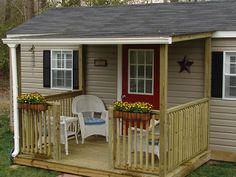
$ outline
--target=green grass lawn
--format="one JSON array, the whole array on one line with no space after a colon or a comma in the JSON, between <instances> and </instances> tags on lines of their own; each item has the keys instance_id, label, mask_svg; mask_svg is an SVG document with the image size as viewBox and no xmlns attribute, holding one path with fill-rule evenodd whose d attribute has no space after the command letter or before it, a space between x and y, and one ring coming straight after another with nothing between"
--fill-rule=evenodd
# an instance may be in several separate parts
<instances>
[{"instance_id":1,"label":"green grass lawn","mask_svg":"<svg viewBox=\"0 0 236 177\"><path fill-rule=\"evenodd\" d=\"M10 152L13 146L13 135L10 131L9 126L9 119L7 115L0 115L0 177L55 177L60 174L55 172L35 168L27 167L20 166L16 168L11 168L10 165ZM196 170L190 175L187 177L236 177L236 163L227 163L211 162L204 165L203 166Z\"/></svg>"},{"instance_id":2,"label":"green grass lawn","mask_svg":"<svg viewBox=\"0 0 236 177\"><path fill-rule=\"evenodd\" d=\"M0 115L0 177L55 177L59 175L59 173L54 172L46 170L39 169L28 167L18 166L20 167L12 168L10 166L10 152L13 146L13 135L10 131L9 126L9 120L8 116L4 115Z\"/></svg>"},{"instance_id":3,"label":"green grass lawn","mask_svg":"<svg viewBox=\"0 0 236 177\"><path fill-rule=\"evenodd\" d=\"M202 166L196 170L190 175L187 177L236 177L236 163L232 163L216 162L212 161Z\"/></svg>"}]
</instances>

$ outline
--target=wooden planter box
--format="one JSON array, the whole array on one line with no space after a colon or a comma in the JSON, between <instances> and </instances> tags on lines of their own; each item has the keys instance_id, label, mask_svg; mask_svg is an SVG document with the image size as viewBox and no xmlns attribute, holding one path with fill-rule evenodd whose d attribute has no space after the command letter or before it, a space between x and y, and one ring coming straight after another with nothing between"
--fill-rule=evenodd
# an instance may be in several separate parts
<instances>
[{"instance_id":1,"label":"wooden planter box","mask_svg":"<svg viewBox=\"0 0 236 177\"><path fill-rule=\"evenodd\" d=\"M48 104L18 104L18 108L20 109L33 110L40 111L44 111L48 109Z\"/></svg>"},{"instance_id":2,"label":"wooden planter box","mask_svg":"<svg viewBox=\"0 0 236 177\"><path fill-rule=\"evenodd\" d=\"M128 120L130 119L133 120L146 121L151 119L151 114L149 113L132 113L128 112L114 111L113 113L113 117L116 118L120 118Z\"/></svg>"}]
</instances>

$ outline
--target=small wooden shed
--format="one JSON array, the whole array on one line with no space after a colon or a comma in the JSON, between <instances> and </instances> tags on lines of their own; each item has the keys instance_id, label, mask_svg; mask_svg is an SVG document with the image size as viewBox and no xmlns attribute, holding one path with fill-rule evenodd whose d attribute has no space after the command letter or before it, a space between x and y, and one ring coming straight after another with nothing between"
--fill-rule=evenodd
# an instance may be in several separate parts
<instances>
[{"instance_id":1,"label":"small wooden shed","mask_svg":"<svg viewBox=\"0 0 236 177\"><path fill-rule=\"evenodd\" d=\"M236 117L235 104L236 92L235 88L236 60L236 23L232 19L236 18L234 11L236 2L215 2L133 5L101 7L62 8L52 9L36 17L22 25L10 31L4 41L10 48L11 57L13 100L12 99L14 124L15 142L13 155L15 164L26 165L88 176L158 176L163 177L184 176L212 158L220 160L235 161L236 154ZM101 98L109 109L109 144L101 137L92 137L83 144L76 144L71 140L69 155L65 155L60 144L60 116L73 116L71 110L71 103L73 98L82 94L96 95ZM139 126L133 121L114 118L112 104L116 100L131 101L144 101L155 105L150 122L150 131L145 131L146 122L141 122ZM36 91L41 93L52 103L48 110L42 112L17 109L17 95ZM155 120L160 120L159 131L157 135L154 124ZM55 124L48 123L51 116ZM46 131L48 136L41 137ZM122 128L125 123L128 129ZM50 133L55 135L52 140ZM160 152L156 153L157 145Z\"/></svg>"}]
</instances>

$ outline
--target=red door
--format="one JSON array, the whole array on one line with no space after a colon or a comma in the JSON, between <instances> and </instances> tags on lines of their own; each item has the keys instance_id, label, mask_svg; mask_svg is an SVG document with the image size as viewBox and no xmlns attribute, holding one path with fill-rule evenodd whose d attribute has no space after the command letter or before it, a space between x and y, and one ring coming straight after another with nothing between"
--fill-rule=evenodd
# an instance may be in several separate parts
<instances>
[{"instance_id":1,"label":"red door","mask_svg":"<svg viewBox=\"0 0 236 177\"><path fill-rule=\"evenodd\" d=\"M133 102L147 102L153 105L155 109L159 109L159 62L159 49L160 51L159 45L123 45L123 54L122 89L122 101Z\"/></svg>"}]
</instances>

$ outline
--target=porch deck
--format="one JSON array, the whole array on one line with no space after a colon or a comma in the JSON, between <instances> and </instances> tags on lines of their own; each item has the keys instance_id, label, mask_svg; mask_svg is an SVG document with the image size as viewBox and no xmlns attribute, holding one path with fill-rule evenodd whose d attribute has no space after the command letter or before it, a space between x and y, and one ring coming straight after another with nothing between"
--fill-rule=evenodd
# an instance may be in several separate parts
<instances>
[{"instance_id":1,"label":"porch deck","mask_svg":"<svg viewBox=\"0 0 236 177\"><path fill-rule=\"evenodd\" d=\"M138 176L142 176L143 174L132 171L128 172L128 171L116 169L112 168L110 163L108 159L110 158L109 155L110 151L109 150L109 143L106 142L104 137L100 136L91 136L85 140L85 144L76 144L74 139L69 141L69 155L65 155L64 148L63 144L61 150L62 155L61 160L45 159L38 159L30 155L22 154L18 156L15 160L16 163L19 164L32 166L44 168L52 170L77 174L83 175L96 176L134 176L132 175ZM145 176L150 177L157 177L157 175L145 174Z\"/></svg>"}]
</instances>

